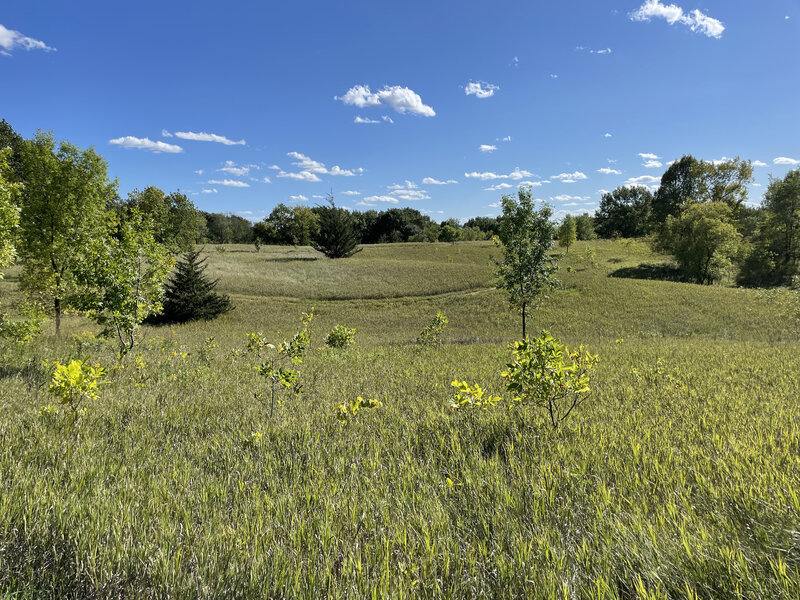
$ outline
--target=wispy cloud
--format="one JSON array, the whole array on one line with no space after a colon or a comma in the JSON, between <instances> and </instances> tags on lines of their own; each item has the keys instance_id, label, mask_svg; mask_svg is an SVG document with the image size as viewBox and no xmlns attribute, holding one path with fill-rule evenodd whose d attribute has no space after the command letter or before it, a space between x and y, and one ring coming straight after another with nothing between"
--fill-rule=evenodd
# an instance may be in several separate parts
<instances>
[{"instance_id":1,"label":"wispy cloud","mask_svg":"<svg viewBox=\"0 0 800 600\"><path fill-rule=\"evenodd\" d=\"M388 203L395 204L400 203L398 199L392 196L384 195L375 195L366 197L361 201L356 204L361 205L373 205L377 202L380 203Z\"/></svg>"},{"instance_id":2,"label":"wispy cloud","mask_svg":"<svg viewBox=\"0 0 800 600\"><path fill-rule=\"evenodd\" d=\"M359 124L376 124L381 122L378 120L374 120L367 118L359 116L354 117L354 123Z\"/></svg>"},{"instance_id":3,"label":"wispy cloud","mask_svg":"<svg viewBox=\"0 0 800 600\"><path fill-rule=\"evenodd\" d=\"M309 200L306 196L300 194L298 195L290 195L289 199L294 202L305 202Z\"/></svg>"},{"instance_id":4,"label":"wispy cloud","mask_svg":"<svg viewBox=\"0 0 800 600\"><path fill-rule=\"evenodd\" d=\"M200 192L203 194L214 194L218 193L218 190L215 188L211 189L204 189Z\"/></svg>"},{"instance_id":5,"label":"wispy cloud","mask_svg":"<svg viewBox=\"0 0 800 600\"><path fill-rule=\"evenodd\" d=\"M509 189L513 187L511 184L503 182L483 189L486 191L498 191L506 189Z\"/></svg>"},{"instance_id":6,"label":"wispy cloud","mask_svg":"<svg viewBox=\"0 0 800 600\"><path fill-rule=\"evenodd\" d=\"M602 168L597 170L597 172L603 174L616 175L620 175L623 173L622 172L616 169L608 168Z\"/></svg>"},{"instance_id":7,"label":"wispy cloud","mask_svg":"<svg viewBox=\"0 0 800 600\"><path fill-rule=\"evenodd\" d=\"M578 46L574 49L579 52L587 52L591 54L605 55L613 53L612 52L611 48L606 47L598 50L592 49L582 46Z\"/></svg>"},{"instance_id":8,"label":"wispy cloud","mask_svg":"<svg viewBox=\"0 0 800 600\"><path fill-rule=\"evenodd\" d=\"M226 179L222 180L209 180L207 183L211 185L221 185L229 187L246 188L251 186L248 183L241 181Z\"/></svg>"},{"instance_id":9,"label":"wispy cloud","mask_svg":"<svg viewBox=\"0 0 800 600\"><path fill-rule=\"evenodd\" d=\"M451 179L447 180L438 180L434 178L430 177L425 177L422 181L422 185L438 185L457 184L459 181Z\"/></svg>"},{"instance_id":10,"label":"wispy cloud","mask_svg":"<svg viewBox=\"0 0 800 600\"><path fill-rule=\"evenodd\" d=\"M575 196L563 194L559 195L550 197L550 200L562 203L565 202L572 202L579 201L588 200L591 198L588 196L584 197L580 196ZM572 205L578 205L576 203Z\"/></svg>"},{"instance_id":11,"label":"wispy cloud","mask_svg":"<svg viewBox=\"0 0 800 600\"><path fill-rule=\"evenodd\" d=\"M347 190L339 193L342 195L353 196L355 196L361 195L361 192L352 190Z\"/></svg>"},{"instance_id":12,"label":"wispy cloud","mask_svg":"<svg viewBox=\"0 0 800 600\"><path fill-rule=\"evenodd\" d=\"M470 81L465 87L465 95L473 95L481 99L492 97L497 90L501 89L497 85L480 81Z\"/></svg>"},{"instance_id":13,"label":"wispy cloud","mask_svg":"<svg viewBox=\"0 0 800 600\"><path fill-rule=\"evenodd\" d=\"M182 153L184 149L177 145L170 144L159 141L153 141L148 138L140 138L132 136L126 136L109 140L109 144L127 148L140 149L150 151L156 153Z\"/></svg>"},{"instance_id":14,"label":"wispy cloud","mask_svg":"<svg viewBox=\"0 0 800 600\"><path fill-rule=\"evenodd\" d=\"M752 162L752 165L758 167L764 167L768 166L767 163L758 160Z\"/></svg>"},{"instance_id":15,"label":"wispy cloud","mask_svg":"<svg viewBox=\"0 0 800 600\"><path fill-rule=\"evenodd\" d=\"M663 165L660 161L656 160L648 160L643 163L644 168L658 168L663 166Z\"/></svg>"},{"instance_id":16,"label":"wispy cloud","mask_svg":"<svg viewBox=\"0 0 800 600\"><path fill-rule=\"evenodd\" d=\"M162 130L162 137L173 137L173 135L181 139L192 141L214 142L226 145L244 145L247 143L244 139L237 141L230 140L227 137L211 133L201 132L176 132L173 134L166 130Z\"/></svg>"},{"instance_id":17,"label":"wispy cloud","mask_svg":"<svg viewBox=\"0 0 800 600\"><path fill-rule=\"evenodd\" d=\"M574 183L580 180L584 180L588 178L585 174L579 171L576 171L572 173L563 173L556 175L551 176L551 179L559 180L563 183Z\"/></svg>"},{"instance_id":18,"label":"wispy cloud","mask_svg":"<svg viewBox=\"0 0 800 600\"><path fill-rule=\"evenodd\" d=\"M329 168L322 162L314 160L307 156L298 152L293 151L286 154L289 156L296 159L292 164L299 168L299 172L287 172L276 165L270 165L269 169L278 170L277 177L294 179L299 181L316 182L322 181L319 175L344 176L354 176L362 174L364 170L363 168L349 169L344 169L337 165Z\"/></svg>"},{"instance_id":19,"label":"wispy cloud","mask_svg":"<svg viewBox=\"0 0 800 600\"><path fill-rule=\"evenodd\" d=\"M517 181L528 177L532 177L534 174L529 171L520 169L518 167L508 174L499 174L492 172L465 172L465 177L479 179L483 181L501 179L509 179Z\"/></svg>"},{"instance_id":20,"label":"wispy cloud","mask_svg":"<svg viewBox=\"0 0 800 600\"><path fill-rule=\"evenodd\" d=\"M638 153L639 158L640 157L644 160L656 160L658 159L662 157L652 153Z\"/></svg>"},{"instance_id":21,"label":"wispy cloud","mask_svg":"<svg viewBox=\"0 0 800 600\"><path fill-rule=\"evenodd\" d=\"M287 172L280 170L276 176L280 178L289 178L300 181L313 182L318 182L322 181L320 177L313 173L309 171L291 172Z\"/></svg>"},{"instance_id":22,"label":"wispy cloud","mask_svg":"<svg viewBox=\"0 0 800 600\"><path fill-rule=\"evenodd\" d=\"M778 157L773 159L773 165L789 165L791 166L800 165L800 160L788 157Z\"/></svg>"},{"instance_id":23,"label":"wispy cloud","mask_svg":"<svg viewBox=\"0 0 800 600\"><path fill-rule=\"evenodd\" d=\"M237 166L235 162L228 160L222 168L217 170L223 172L236 176L244 176L249 174L251 169L256 169L260 168L256 165L249 165Z\"/></svg>"},{"instance_id":24,"label":"wispy cloud","mask_svg":"<svg viewBox=\"0 0 800 600\"><path fill-rule=\"evenodd\" d=\"M24 35L18 31L8 29L1 24L0 25L0 54L11 56L11 52L18 49L29 51L31 50L56 51L56 49L39 40Z\"/></svg>"},{"instance_id":25,"label":"wispy cloud","mask_svg":"<svg viewBox=\"0 0 800 600\"><path fill-rule=\"evenodd\" d=\"M660 183L660 178L658 177L647 175L640 176L631 178L629 178L625 183L626 186L645 186L649 187L654 185Z\"/></svg>"},{"instance_id":26,"label":"wispy cloud","mask_svg":"<svg viewBox=\"0 0 800 600\"><path fill-rule=\"evenodd\" d=\"M431 199L426 190L419 189L418 185L411 181L407 180L402 184L393 184L387 187L391 196L397 199L405 201L414 201Z\"/></svg>"},{"instance_id":27,"label":"wispy cloud","mask_svg":"<svg viewBox=\"0 0 800 600\"><path fill-rule=\"evenodd\" d=\"M607 133L604 134L604 136L605 138L609 138L613 137L612 134L607 132Z\"/></svg>"},{"instance_id":28,"label":"wispy cloud","mask_svg":"<svg viewBox=\"0 0 800 600\"><path fill-rule=\"evenodd\" d=\"M479 149L481 152L488 153L495 151L498 147L495 145L480 144Z\"/></svg>"},{"instance_id":29,"label":"wispy cloud","mask_svg":"<svg viewBox=\"0 0 800 600\"><path fill-rule=\"evenodd\" d=\"M407 87L399 86L385 86L380 90L373 93L368 85L356 85L348 90L343 96L335 96L334 99L341 101L347 105L352 105L360 108L380 106L384 104L389 106L401 114L410 113L428 117L432 117L436 114L433 108L424 104L420 96L415 92Z\"/></svg>"},{"instance_id":30,"label":"wispy cloud","mask_svg":"<svg viewBox=\"0 0 800 600\"><path fill-rule=\"evenodd\" d=\"M687 12L675 4L664 4L657 0L646 0L638 9L630 14L631 21L649 21L653 18L660 18L665 20L671 25L679 23L688 27L692 31L711 37L719 39L725 31L725 27L722 22L703 13L697 9Z\"/></svg>"}]
</instances>

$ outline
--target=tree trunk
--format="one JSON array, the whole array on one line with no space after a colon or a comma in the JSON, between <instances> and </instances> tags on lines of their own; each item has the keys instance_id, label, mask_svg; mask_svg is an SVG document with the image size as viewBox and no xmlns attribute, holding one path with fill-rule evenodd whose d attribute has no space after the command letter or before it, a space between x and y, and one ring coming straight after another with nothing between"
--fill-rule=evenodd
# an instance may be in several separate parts
<instances>
[{"instance_id":1,"label":"tree trunk","mask_svg":"<svg viewBox=\"0 0 800 600\"><path fill-rule=\"evenodd\" d=\"M56 336L60 336L61 309L61 301L59 297L54 298L54 302L55 324Z\"/></svg>"},{"instance_id":2,"label":"tree trunk","mask_svg":"<svg viewBox=\"0 0 800 600\"><path fill-rule=\"evenodd\" d=\"M522 308L522 339L524 340L526 337L526 312L527 304L523 301Z\"/></svg>"}]
</instances>

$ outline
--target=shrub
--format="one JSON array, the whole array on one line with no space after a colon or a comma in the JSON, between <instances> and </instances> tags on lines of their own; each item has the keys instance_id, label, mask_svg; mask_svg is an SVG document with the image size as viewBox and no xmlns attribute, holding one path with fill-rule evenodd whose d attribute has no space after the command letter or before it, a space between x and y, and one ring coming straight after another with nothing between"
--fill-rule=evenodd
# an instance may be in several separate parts
<instances>
[{"instance_id":1,"label":"shrub","mask_svg":"<svg viewBox=\"0 0 800 600\"><path fill-rule=\"evenodd\" d=\"M443 333L449 321L447 317L439 310L436 315L432 318L430 322L423 330L417 338L417 343L424 346L436 346L441 345Z\"/></svg>"},{"instance_id":2,"label":"shrub","mask_svg":"<svg viewBox=\"0 0 800 600\"><path fill-rule=\"evenodd\" d=\"M339 349L343 349L354 343L354 336L356 329L350 329L343 325L336 325L328 335L325 341L326 345L332 348Z\"/></svg>"},{"instance_id":3,"label":"shrub","mask_svg":"<svg viewBox=\"0 0 800 600\"><path fill-rule=\"evenodd\" d=\"M98 365L93 366L87 365L79 360L73 360L67 366L56 362L51 384L49 388L50 392L59 397L62 405L72 411L73 417L77 419L79 406L85 399L98 399L97 390L105 375L105 370Z\"/></svg>"},{"instance_id":4,"label":"shrub","mask_svg":"<svg viewBox=\"0 0 800 600\"><path fill-rule=\"evenodd\" d=\"M375 399L370 399L364 400L360 395L357 399L346 404L344 403L340 404L336 407L335 412L337 418L343 425L349 422L363 409L369 409L381 407L383 403Z\"/></svg>"}]
</instances>

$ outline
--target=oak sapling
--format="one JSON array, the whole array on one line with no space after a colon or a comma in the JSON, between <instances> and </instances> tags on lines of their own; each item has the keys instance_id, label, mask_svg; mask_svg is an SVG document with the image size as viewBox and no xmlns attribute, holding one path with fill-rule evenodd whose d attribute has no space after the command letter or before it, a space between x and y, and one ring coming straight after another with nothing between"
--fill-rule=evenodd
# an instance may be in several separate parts
<instances>
[{"instance_id":1,"label":"oak sapling","mask_svg":"<svg viewBox=\"0 0 800 600\"><path fill-rule=\"evenodd\" d=\"M49 391L60 398L60 403L72 412L75 421L78 417L80 404L85 400L98 398L97 390L99 385L104 383L105 370L98 365L91 366L79 360L73 360L67 366L56 362Z\"/></svg>"},{"instance_id":2,"label":"oak sapling","mask_svg":"<svg viewBox=\"0 0 800 600\"><path fill-rule=\"evenodd\" d=\"M270 419L273 415L275 402L281 389L288 390L296 397L304 391L299 376L299 371L297 367L301 365L310 341L310 328L314 315L313 308L307 313L302 313L302 327L290 340L281 342L278 346L268 342L262 333L249 333L248 351L255 354L259 359L264 358L263 362L255 368L258 373L267 379L269 383L270 401ZM259 400L263 400L263 393L255 392L254 397ZM284 367L284 363L293 365Z\"/></svg>"}]
</instances>

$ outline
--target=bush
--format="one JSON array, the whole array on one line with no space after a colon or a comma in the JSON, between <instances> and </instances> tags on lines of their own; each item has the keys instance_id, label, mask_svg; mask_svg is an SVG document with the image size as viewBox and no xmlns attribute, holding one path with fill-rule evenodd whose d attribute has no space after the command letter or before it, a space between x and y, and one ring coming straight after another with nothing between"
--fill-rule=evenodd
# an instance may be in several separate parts
<instances>
[{"instance_id":1,"label":"bush","mask_svg":"<svg viewBox=\"0 0 800 600\"><path fill-rule=\"evenodd\" d=\"M325 341L326 345L335 349L343 349L354 343L354 335L356 331L354 328L350 329L343 325L336 325L332 331L328 335Z\"/></svg>"},{"instance_id":2,"label":"bush","mask_svg":"<svg viewBox=\"0 0 800 600\"><path fill-rule=\"evenodd\" d=\"M447 317L439 310L436 315L432 318L430 322L423 330L417 338L417 343L424 346L436 346L441 345L443 333L449 321Z\"/></svg>"}]
</instances>

